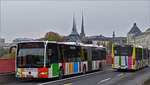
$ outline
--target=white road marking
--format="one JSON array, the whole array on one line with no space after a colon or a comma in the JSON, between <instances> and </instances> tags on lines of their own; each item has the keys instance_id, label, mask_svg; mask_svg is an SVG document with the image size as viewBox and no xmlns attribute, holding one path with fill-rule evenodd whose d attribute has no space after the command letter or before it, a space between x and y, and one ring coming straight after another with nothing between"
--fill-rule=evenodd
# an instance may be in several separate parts
<instances>
[{"instance_id":1,"label":"white road marking","mask_svg":"<svg viewBox=\"0 0 150 85\"><path fill-rule=\"evenodd\" d=\"M94 74L100 73L105 71L102 71L98 72L90 73L79 76L72 77L64 79L53 81L42 83L36 85L43 85L50 84L63 81L68 80L69 80L82 77L87 76Z\"/></svg>"},{"instance_id":2,"label":"white road marking","mask_svg":"<svg viewBox=\"0 0 150 85\"><path fill-rule=\"evenodd\" d=\"M103 80L102 80L97 83L101 83L109 80L112 78L108 78Z\"/></svg>"},{"instance_id":3,"label":"white road marking","mask_svg":"<svg viewBox=\"0 0 150 85\"><path fill-rule=\"evenodd\" d=\"M67 84L63 84L66 85L72 85L72 83L65 83Z\"/></svg>"},{"instance_id":4,"label":"white road marking","mask_svg":"<svg viewBox=\"0 0 150 85\"><path fill-rule=\"evenodd\" d=\"M121 73L117 75L119 77L123 75L123 73Z\"/></svg>"}]
</instances>

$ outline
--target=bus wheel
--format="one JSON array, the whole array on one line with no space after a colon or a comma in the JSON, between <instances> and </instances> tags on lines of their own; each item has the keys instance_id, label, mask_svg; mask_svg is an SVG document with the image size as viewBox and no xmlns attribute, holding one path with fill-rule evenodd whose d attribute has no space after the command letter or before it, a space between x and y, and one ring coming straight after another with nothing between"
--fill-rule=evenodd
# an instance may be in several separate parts
<instances>
[{"instance_id":1,"label":"bus wheel","mask_svg":"<svg viewBox=\"0 0 150 85\"><path fill-rule=\"evenodd\" d=\"M83 74L86 74L86 66L84 64L83 70Z\"/></svg>"},{"instance_id":2,"label":"bus wheel","mask_svg":"<svg viewBox=\"0 0 150 85\"><path fill-rule=\"evenodd\" d=\"M99 63L99 69L101 72L102 68L102 63Z\"/></svg>"},{"instance_id":3,"label":"bus wheel","mask_svg":"<svg viewBox=\"0 0 150 85\"><path fill-rule=\"evenodd\" d=\"M64 76L64 71L62 67L59 71L59 79L62 79Z\"/></svg>"}]
</instances>

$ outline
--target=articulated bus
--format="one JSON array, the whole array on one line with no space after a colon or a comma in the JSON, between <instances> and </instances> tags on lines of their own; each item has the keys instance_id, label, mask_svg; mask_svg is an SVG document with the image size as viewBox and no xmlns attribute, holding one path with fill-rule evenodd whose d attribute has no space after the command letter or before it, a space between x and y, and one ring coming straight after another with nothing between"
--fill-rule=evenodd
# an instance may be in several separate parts
<instances>
[{"instance_id":1,"label":"articulated bus","mask_svg":"<svg viewBox=\"0 0 150 85\"><path fill-rule=\"evenodd\" d=\"M80 44L71 44L63 42L57 42L39 41L33 41L31 42L24 42L18 43L17 47L16 62L16 78L21 79L47 78L53 78L55 77L62 78L66 75L70 75L80 73L84 73L89 72L95 70L99 70L103 69L103 65L105 64L106 60L106 50L105 48L101 46L97 46Z\"/></svg>"},{"instance_id":2,"label":"articulated bus","mask_svg":"<svg viewBox=\"0 0 150 85\"><path fill-rule=\"evenodd\" d=\"M150 54L148 49L141 46L138 46L134 44L135 45L114 45L113 43L112 48L112 68L115 69L119 70L120 69L133 70L137 70L144 67L148 66L149 62L149 60Z\"/></svg>"}]
</instances>

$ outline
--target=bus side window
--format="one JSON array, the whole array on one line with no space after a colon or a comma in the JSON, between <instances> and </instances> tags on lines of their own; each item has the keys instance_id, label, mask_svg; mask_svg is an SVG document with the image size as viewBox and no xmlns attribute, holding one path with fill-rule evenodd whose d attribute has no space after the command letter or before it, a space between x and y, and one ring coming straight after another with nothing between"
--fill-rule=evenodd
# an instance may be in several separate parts
<instances>
[{"instance_id":1,"label":"bus side window","mask_svg":"<svg viewBox=\"0 0 150 85\"><path fill-rule=\"evenodd\" d=\"M98 53L98 52L96 48L92 48L92 60L97 60L98 56L97 57Z\"/></svg>"},{"instance_id":2,"label":"bus side window","mask_svg":"<svg viewBox=\"0 0 150 85\"><path fill-rule=\"evenodd\" d=\"M54 63L58 63L58 53L57 44L52 43L48 43L47 48L47 53L48 61L49 65Z\"/></svg>"},{"instance_id":3,"label":"bus side window","mask_svg":"<svg viewBox=\"0 0 150 85\"><path fill-rule=\"evenodd\" d=\"M106 51L104 49L104 55L103 53L104 58L103 58L105 61L106 57Z\"/></svg>"},{"instance_id":4,"label":"bus side window","mask_svg":"<svg viewBox=\"0 0 150 85\"><path fill-rule=\"evenodd\" d=\"M136 57L138 61L140 57L139 54L139 50L140 49L136 48Z\"/></svg>"},{"instance_id":5,"label":"bus side window","mask_svg":"<svg viewBox=\"0 0 150 85\"><path fill-rule=\"evenodd\" d=\"M87 58L87 48L84 48L84 59L86 62Z\"/></svg>"},{"instance_id":6,"label":"bus side window","mask_svg":"<svg viewBox=\"0 0 150 85\"><path fill-rule=\"evenodd\" d=\"M84 57L84 51L82 55L81 49L82 50L80 46L76 46L75 54L74 58L75 60L74 59L75 62L80 61L81 61L81 56L83 55Z\"/></svg>"},{"instance_id":7,"label":"bus side window","mask_svg":"<svg viewBox=\"0 0 150 85\"><path fill-rule=\"evenodd\" d=\"M141 61L143 53L142 52L142 48L138 48L139 50L139 58Z\"/></svg>"},{"instance_id":8,"label":"bus side window","mask_svg":"<svg viewBox=\"0 0 150 85\"><path fill-rule=\"evenodd\" d=\"M52 49L48 49L48 54L47 52L48 56L50 56L52 55Z\"/></svg>"},{"instance_id":9,"label":"bus side window","mask_svg":"<svg viewBox=\"0 0 150 85\"><path fill-rule=\"evenodd\" d=\"M66 62L65 52L64 45L60 44L59 46L60 54L59 58L60 60L59 61L63 63Z\"/></svg>"}]
</instances>

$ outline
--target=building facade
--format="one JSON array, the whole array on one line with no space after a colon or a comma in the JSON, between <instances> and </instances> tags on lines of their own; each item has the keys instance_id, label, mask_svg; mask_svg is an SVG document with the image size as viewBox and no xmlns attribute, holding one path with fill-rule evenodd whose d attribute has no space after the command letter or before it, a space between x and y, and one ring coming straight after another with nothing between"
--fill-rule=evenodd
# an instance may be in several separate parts
<instances>
[{"instance_id":1,"label":"building facade","mask_svg":"<svg viewBox=\"0 0 150 85\"><path fill-rule=\"evenodd\" d=\"M73 17L73 23L72 30L71 34L70 34L66 37L66 41L69 42L79 42L80 38L79 39L79 35L77 31L76 24L74 16Z\"/></svg>"},{"instance_id":2,"label":"building facade","mask_svg":"<svg viewBox=\"0 0 150 85\"><path fill-rule=\"evenodd\" d=\"M84 25L84 21L83 16L82 14L82 20L81 27L81 31L80 36L78 32L77 33L77 28L74 16L73 17L73 23L71 35L70 33L69 35L65 37L65 40L68 42L83 42L81 41L85 38Z\"/></svg>"},{"instance_id":3,"label":"building facade","mask_svg":"<svg viewBox=\"0 0 150 85\"><path fill-rule=\"evenodd\" d=\"M13 43L18 43L28 41L33 41L35 39L27 38L17 38L13 40Z\"/></svg>"},{"instance_id":4,"label":"building facade","mask_svg":"<svg viewBox=\"0 0 150 85\"><path fill-rule=\"evenodd\" d=\"M86 36L84 30L84 21L83 12L82 14L82 20L81 27L80 40L82 41L85 37Z\"/></svg>"},{"instance_id":5,"label":"building facade","mask_svg":"<svg viewBox=\"0 0 150 85\"><path fill-rule=\"evenodd\" d=\"M5 44L5 39L4 38L0 38L0 47L3 47Z\"/></svg>"},{"instance_id":6,"label":"building facade","mask_svg":"<svg viewBox=\"0 0 150 85\"><path fill-rule=\"evenodd\" d=\"M148 47L150 50L150 28L149 28L144 32L142 32L137 26L135 22L134 24L130 31L128 32L127 37L128 44L134 44L134 43L138 45L140 45L144 47Z\"/></svg>"},{"instance_id":7,"label":"building facade","mask_svg":"<svg viewBox=\"0 0 150 85\"><path fill-rule=\"evenodd\" d=\"M135 37L135 43L144 47L148 47L150 50L150 28L148 29L140 35Z\"/></svg>"},{"instance_id":8,"label":"building facade","mask_svg":"<svg viewBox=\"0 0 150 85\"><path fill-rule=\"evenodd\" d=\"M131 29L127 34L127 43L129 44L133 44L135 41L135 37L141 35L142 34L141 30L137 27L136 23L134 23Z\"/></svg>"}]
</instances>

